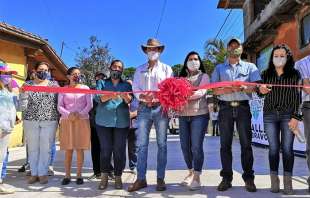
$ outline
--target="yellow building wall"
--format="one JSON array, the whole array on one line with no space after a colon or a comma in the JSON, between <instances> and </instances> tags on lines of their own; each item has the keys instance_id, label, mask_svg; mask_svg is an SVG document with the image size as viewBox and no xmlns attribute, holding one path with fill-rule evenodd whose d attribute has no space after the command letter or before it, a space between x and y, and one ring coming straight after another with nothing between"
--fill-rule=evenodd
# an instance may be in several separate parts
<instances>
[{"instance_id":1,"label":"yellow building wall","mask_svg":"<svg viewBox=\"0 0 310 198\"><path fill-rule=\"evenodd\" d=\"M24 82L26 78L27 74L26 61L27 63L26 57L24 53L24 47L17 45L14 43L4 41L0 40L0 58L7 62L9 66L9 68L18 72L18 75L14 76L14 78L19 85L21 86ZM12 134L11 134L9 147L15 147L21 145L22 145L23 133L22 123L18 125L16 125L14 130ZM19 112L18 114L19 118L21 118L21 114Z\"/></svg>"}]
</instances>

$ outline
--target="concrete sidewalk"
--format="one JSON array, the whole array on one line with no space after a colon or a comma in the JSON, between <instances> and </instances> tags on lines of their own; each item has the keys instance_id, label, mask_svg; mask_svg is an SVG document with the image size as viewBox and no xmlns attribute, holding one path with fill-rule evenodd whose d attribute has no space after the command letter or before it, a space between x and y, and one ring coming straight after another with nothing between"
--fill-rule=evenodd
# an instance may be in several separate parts
<instances>
[{"instance_id":1,"label":"concrete sidewalk","mask_svg":"<svg viewBox=\"0 0 310 198\"><path fill-rule=\"evenodd\" d=\"M187 197L222 198L249 198L294 197L310 197L307 191L306 181L308 173L305 158L295 157L294 178L293 184L295 191L295 195L291 196L285 196L280 193L274 194L269 191L270 182L269 179L268 150L263 148L254 147L254 154L255 164L254 168L256 176L255 182L259 191L255 193L250 193L244 190L244 183L241 176L242 170L240 159L240 148L238 140L234 140L233 146L234 160L234 173L233 188L225 192L217 192L216 187L221 180L219 173L221 166L219 152L219 137L206 137L204 145L205 154L204 167L201 177L203 188L198 191L190 191L179 184L186 175L187 172L180 147L179 136L168 136L168 161L166 175L167 191L163 192L159 192L155 191L156 179L156 143L154 138L151 138L149 149L147 183L148 181L149 187L134 193L129 193L125 190L113 190L113 182L110 183L110 187L105 191L97 190L99 180L95 180L89 181L85 179L85 184L80 186L75 185L75 180L69 185L64 187L60 184L64 174L63 160L64 156L63 152L58 150L54 167L55 171L55 176L50 178L48 185L39 185L41 184L27 185L25 173L17 173L17 168L24 164L25 150L23 147L10 150L10 162L8 168L8 176L4 182L12 186L18 191L14 194L1 197L29 197L34 198L38 197L42 198L57 197ZM92 165L90 153L86 151L84 169L84 177L89 177L92 173ZM127 189L128 185L135 180L135 175L125 172L123 175L124 189ZM75 170L75 164L74 164L73 173ZM280 173L283 171L281 167Z\"/></svg>"}]
</instances>

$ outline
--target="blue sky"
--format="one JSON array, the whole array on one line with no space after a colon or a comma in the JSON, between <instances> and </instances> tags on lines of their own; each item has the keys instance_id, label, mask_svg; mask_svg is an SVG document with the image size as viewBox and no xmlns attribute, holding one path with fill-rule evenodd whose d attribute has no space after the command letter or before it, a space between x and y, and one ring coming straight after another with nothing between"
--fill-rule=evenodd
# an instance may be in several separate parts
<instances>
[{"instance_id":1,"label":"blue sky","mask_svg":"<svg viewBox=\"0 0 310 198\"><path fill-rule=\"evenodd\" d=\"M136 67L142 64L147 60L141 50L140 45L146 42L147 38L154 37L160 18L160 14L165 0L90 0L86 1L40 0L25 1L21 0L14 1L8 0L0 0L0 20L41 36L48 39L53 48L60 54L62 40L66 43L62 57L64 61L69 67L75 64L74 58L78 47L88 46L89 38L91 35L95 35L104 43L109 43L112 53L115 58L123 60L127 67L132 66ZM228 10L216 9L218 0L167 0L166 8L161 26L159 32L158 39L166 45L166 49L162 55L161 60L166 63L171 65L182 63L187 53L193 50L197 51L203 55L203 47L206 40L214 38L228 13ZM243 36L243 31L242 12L237 10L232 12L219 36L220 39L226 40L233 36Z\"/></svg>"}]
</instances>

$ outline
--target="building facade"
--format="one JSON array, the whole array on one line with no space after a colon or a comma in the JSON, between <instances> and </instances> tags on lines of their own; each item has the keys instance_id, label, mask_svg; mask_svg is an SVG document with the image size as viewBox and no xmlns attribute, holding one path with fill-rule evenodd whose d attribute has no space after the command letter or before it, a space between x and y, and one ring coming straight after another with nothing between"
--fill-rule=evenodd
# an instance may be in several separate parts
<instances>
[{"instance_id":1,"label":"building facade","mask_svg":"<svg viewBox=\"0 0 310 198\"><path fill-rule=\"evenodd\" d=\"M51 67L51 73L53 78L62 84L66 81L66 75L67 67L46 40L38 36L15 27L5 23L0 23L0 59L5 61L9 66L9 68L18 72L18 74L13 76L16 81L20 86L24 83L26 79L28 74L33 70L35 64L40 61L44 61L49 63ZM10 143L10 147L21 145L23 142L23 133L22 124L18 124L15 129L11 136ZM18 117L21 117L20 113Z\"/></svg>"},{"instance_id":2,"label":"building facade","mask_svg":"<svg viewBox=\"0 0 310 198\"><path fill-rule=\"evenodd\" d=\"M256 64L261 71L267 67L271 51L274 45L285 43L290 47L293 53L295 60L298 60L310 54L310 0L219 0L218 8L225 9L243 9L244 21L244 47L248 60Z\"/></svg>"}]
</instances>

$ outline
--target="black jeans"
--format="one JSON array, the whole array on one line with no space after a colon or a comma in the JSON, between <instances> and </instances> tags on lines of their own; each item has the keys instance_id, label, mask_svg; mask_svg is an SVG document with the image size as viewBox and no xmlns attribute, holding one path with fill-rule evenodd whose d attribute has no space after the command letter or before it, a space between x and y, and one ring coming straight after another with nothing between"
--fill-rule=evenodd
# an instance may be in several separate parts
<instances>
[{"instance_id":1,"label":"black jeans","mask_svg":"<svg viewBox=\"0 0 310 198\"><path fill-rule=\"evenodd\" d=\"M252 138L251 123L251 115L250 108L248 104L242 104L237 107L232 107L226 103L224 104L220 103L219 119L220 139L221 147L220 151L222 167L220 174L223 178L231 182L233 178L232 163L232 144L234 129L234 122L236 122L241 146L241 159L242 167L244 172L242 175L243 180L245 181L254 179L253 162L253 153L251 143Z\"/></svg>"},{"instance_id":2,"label":"black jeans","mask_svg":"<svg viewBox=\"0 0 310 198\"><path fill-rule=\"evenodd\" d=\"M96 175L101 173L100 166L100 144L99 139L97 134L96 129L95 127L91 127L91 154L93 167L93 171L95 175Z\"/></svg>"},{"instance_id":3,"label":"black jeans","mask_svg":"<svg viewBox=\"0 0 310 198\"><path fill-rule=\"evenodd\" d=\"M135 128L130 128L128 134L128 156L129 166L130 170L134 170L136 168L137 162L137 152L136 137L135 133L137 129Z\"/></svg>"},{"instance_id":4,"label":"black jeans","mask_svg":"<svg viewBox=\"0 0 310 198\"><path fill-rule=\"evenodd\" d=\"M216 136L214 135L218 136L219 135L218 130L219 126L218 125L218 120L212 120L212 125L213 131L212 136Z\"/></svg>"},{"instance_id":5,"label":"black jeans","mask_svg":"<svg viewBox=\"0 0 310 198\"><path fill-rule=\"evenodd\" d=\"M128 128L119 128L105 127L97 125L96 130L97 128L97 133L99 138L101 150L100 152L100 156L101 172L105 173L109 173L111 169L111 162L112 154L113 152L114 168L114 172L115 176L121 176L126 164L126 143L128 132Z\"/></svg>"}]
</instances>

